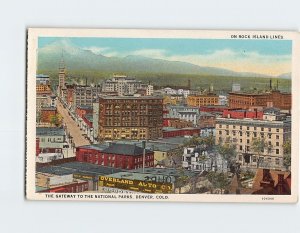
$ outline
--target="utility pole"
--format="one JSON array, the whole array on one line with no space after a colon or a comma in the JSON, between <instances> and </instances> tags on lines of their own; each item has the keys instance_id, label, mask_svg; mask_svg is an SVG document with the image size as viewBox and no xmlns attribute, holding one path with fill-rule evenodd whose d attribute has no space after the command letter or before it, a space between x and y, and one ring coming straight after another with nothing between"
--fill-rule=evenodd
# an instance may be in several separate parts
<instances>
[{"instance_id":1,"label":"utility pole","mask_svg":"<svg viewBox=\"0 0 300 233\"><path fill-rule=\"evenodd\" d=\"M143 153L143 171L142 171L144 174L145 170L145 157L146 145L146 141L142 141Z\"/></svg>"}]
</instances>

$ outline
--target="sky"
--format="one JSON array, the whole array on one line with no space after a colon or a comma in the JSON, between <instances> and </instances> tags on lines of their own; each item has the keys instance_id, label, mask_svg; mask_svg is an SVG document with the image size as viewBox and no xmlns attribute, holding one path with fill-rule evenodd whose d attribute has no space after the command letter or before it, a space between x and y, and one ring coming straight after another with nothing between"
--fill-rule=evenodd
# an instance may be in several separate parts
<instances>
[{"instance_id":1,"label":"sky","mask_svg":"<svg viewBox=\"0 0 300 233\"><path fill-rule=\"evenodd\" d=\"M239 72L246 72L257 73L276 76L282 74L291 72L291 64L292 42L288 40L246 40L214 39L175 39L157 38L153 39L147 38L87 38L71 37L73 38L62 38L68 41L71 45L110 57L124 57L130 55L138 55L152 58L186 62L201 66L223 68ZM55 37L43 37L39 39L39 49L62 39Z\"/></svg>"}]
</instances>

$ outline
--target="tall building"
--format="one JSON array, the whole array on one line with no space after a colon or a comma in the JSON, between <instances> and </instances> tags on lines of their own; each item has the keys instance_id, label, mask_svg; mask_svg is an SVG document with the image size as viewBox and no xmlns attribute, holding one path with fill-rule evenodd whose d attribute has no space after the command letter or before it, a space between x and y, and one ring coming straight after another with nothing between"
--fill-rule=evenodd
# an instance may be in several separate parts
<instances>
[{"instance_id":1,"label":"tall building","mask_svg":"<svg viewBox=\"0 0 300 233\"><path fill-rule=\"evenodd\" d=\"M144 84L140 81L136 80L135 78L129 77L125 75L112 75L114 76L110 79L106 80L102 83L102 90L104 93L107 92L111 93L113 92L117 92L119 96L130 95L137 93L137 91L142 89L145 90L146 95L152 95L153 93L153 86L149 84Z\"/></svg>"},{"instance_id":2,"label":"tall building","mask_svg":"<svg viewBox=\"0 0 300 233\"><path fill-rule=\"evenodd\" d=\"M281 114L269 112L264 114L262 119L252 119L216 118L216 144L230 143L236 146L237 158L238 162L246 166L253 167L282 168L283 164L283 156L284 158L283 146L287 140L290 140L291 136L291 117L287 117L285 114Z\"/></svg>"},{"instance_id":3,"label":"tall building","mask_svg":"<svg viewBox=\"0 0 300 233\"><path fill-rule=\"evenodd\" d=\"M216 96L218 95L211 93L207 93L209 94L190 95L187 98L187 104L190 106L198 107L203 106L218 105L219 103L219 96Z\"/></svg>"},{"instance_id":4,"label":"tall building","mask_svg":"<svg viewBox=\"0 0 300 233\"><path fill-rule=\"evenodd\" d=\"M62 94L62 91L65 87L66 69L64 61L63 55L63 53L61 59L61 60L59 64L59 70L58 79L59 77L58 92L59 96L63 95Z\"/></svg>"},{"instance_id":5,"label":"tall building","mask_svg":"<svg viewBox=\"0 0 300 233\"><path fill-rule=\"evenodd\" d=\"M78 106L83 106L81 105L88 106L92 106L94 101L97 99L98 95L100 95L101 91L101 87L98 85L94 86L88 85L77 85L74 87L73 96L73 102L72 100L73 109L74 109Z\"/></svg>"},{"instance_id":6,"label":"tall building","mask_svg":"<svg viewBox=\"0 0 300 233\"><path fill-rule=\"evenodd\" d=\"M98 137L99 141L104 140L127 139L149 139L162 137L163 115L163 101L161 97L148 96L140 97L120 97L104 96L99 98L99 112Z\"/></svg>"},{"instance_id":7,"label":"tall building","mask_svg":"<svg viewBox=\"0 0 300 233\"><path fill-rule=\"evenodd\" d=\"M36 108L37 116L39 115L42 107L47 107L51 106L51 95L52 93L50 84L50 80L48 75L39 74L37 75L36 76Z\"/></svg>"}]
</instances>

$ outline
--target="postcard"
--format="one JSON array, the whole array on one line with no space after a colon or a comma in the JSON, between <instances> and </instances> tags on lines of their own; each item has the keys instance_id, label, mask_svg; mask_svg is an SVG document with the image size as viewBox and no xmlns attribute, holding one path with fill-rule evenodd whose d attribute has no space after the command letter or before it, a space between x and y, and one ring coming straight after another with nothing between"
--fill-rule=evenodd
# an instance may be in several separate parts
<instances>
[{"instance_id":1,"label":"postcard","mask_svg":"<svg viewBox=\"0 0 300 233\"><path fill-rule=\"evenodd\" d=\"M157 202L244 202L267 203L295 203L298 199L299 128L300 121L299 88L300 41L298 32L276 31L225 31L179 30L103 29L28 28L27 75L26 198L30 200L142 201Z\"/></svg>"}]
</instances>

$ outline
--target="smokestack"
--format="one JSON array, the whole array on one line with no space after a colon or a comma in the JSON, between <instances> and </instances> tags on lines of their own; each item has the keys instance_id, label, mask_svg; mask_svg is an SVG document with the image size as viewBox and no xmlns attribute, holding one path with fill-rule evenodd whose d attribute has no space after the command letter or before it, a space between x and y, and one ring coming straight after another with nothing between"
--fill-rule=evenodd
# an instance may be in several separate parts
<instances>
[{"instance_id":1,"label":"smokestack","mask_svg":"<svg viewBox=\"0 0 300 233\"><path fill-rule=\"evenodd\" d=\"M279 82L277 78L277 91L279 88Z\"/></svg>"},{"instance_id":2,"label":"smokestack","mask_svg":"<svg viewBox=\"0 0 300 233\"><path fill-rule=\"evenodd\" d=\"M269 83L270 87L269 85L270 90L272 90L272 79L270 79L270 85Z\"/></svg>"},{"instance_id":3,"label":"smokestack","mask_svg":"<svg viewBox=\"0 0 300 233\"><path fill-rule=\"evenodd\" d=\"M86 80L85 85L86 87L87 85L87 78L85 78L85 82Z\"/></svg>"}]
</instances>

